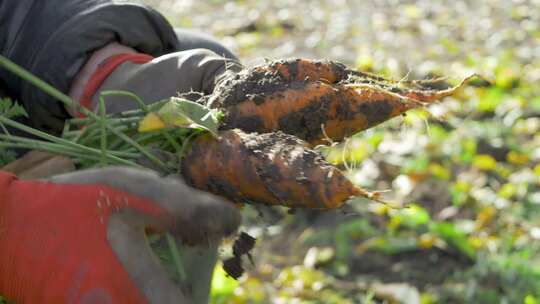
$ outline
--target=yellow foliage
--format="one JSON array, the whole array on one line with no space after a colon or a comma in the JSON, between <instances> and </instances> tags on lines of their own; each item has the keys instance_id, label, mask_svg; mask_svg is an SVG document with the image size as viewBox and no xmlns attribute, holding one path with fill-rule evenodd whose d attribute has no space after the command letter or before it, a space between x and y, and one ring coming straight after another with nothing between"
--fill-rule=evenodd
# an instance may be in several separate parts
<instances>
[{"instance_id":1,"label":"yellow foliage","mask_svg":"<svg viewBox=\"0 0 540 304\"><path fill-rule=\"evenodd\" d=\"M478 214L476 220L476 225L477 229L480 228L484 227L489 224L490 224L496 214L496 210L494 207L490 206L485 206L487 207L482 208Z\"/></svg>"},{"instance_id":2,"label":"yellow foliage","mask_svg":"<svg viewBox=\"0 0 540 304\"><path fill-rule=\"evenodd\" d=\"M507 155L507 161L513 164L518 165L523 165L528 163L529 162L529 158L528 155L521 153L516 152L514 151L510 151Z\"/></svg>"},{"instance_id":3,"label":"yellow foliage","mask_svg":"<svg viewBox=\"0 0 540 304\"><path fill-rule=\"evenodd\" d=\"M485 154L482 154L475 156L473 160L473 166L481 170L494 170L497 166L497 161L490 155Z\"/></svg>"},{"instance_id":4,"label":"yellow foliage","mask_svg":"<svg viewBox=\"0 0 540 304\"><path fill-rule=\"evenodd\" d=\"M421 235L420 235L417 240L417 244L419 248L425 249L429 249L433 247L437 239L436 236L426 233Z\"/></svg>"},{"instance_id":5,"label":"yellow foliage","mask_svg":"<svg viewBox=\"0 0 540 304\"><path fill-rule=\"evenodd\" d=\"M540 164L538 164L534 167L534 171L535 175L540 176Z\"/></svg>"},{"instance_id":6,"label":"yellow foliage","mask_svg":"<svg viewBox=\"0 0 540 304\"><path fill-rule=\"evenodd\" d=\"M166 126L162 119L156 114L154 113L149 113L140 121L138 131L141 132L147 132L159 130L165 128Z\"/></svg>"}]
</instances>

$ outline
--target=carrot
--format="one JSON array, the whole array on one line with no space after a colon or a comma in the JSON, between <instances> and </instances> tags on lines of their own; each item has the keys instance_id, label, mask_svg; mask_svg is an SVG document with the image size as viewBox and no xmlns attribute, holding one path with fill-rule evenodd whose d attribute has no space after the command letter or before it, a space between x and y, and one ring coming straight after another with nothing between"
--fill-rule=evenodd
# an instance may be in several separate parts
<instances>
[{"instance_id":1,"label":"carrot","mask_svg":"<svg viewBox=\"0 0 540 304\"><path fill-rule=\"evenodd\" d=\"M295 58L273 61L263 65L256 66L247 72L248 74L255 75L263 73L277 73L284 82L301 81L320 81L328 83L335 83L347 81L351 77L359 77L365 80L380 82L392 82L392 81L371 73L356 71L348 68L343 64L339 62L328 60L318 60Z\"/></svg>"},{"instance_id":2,"label":"carrot","mask_svg":"<svg viewBox=\"0 0 540 304\"><path fill-rule=\"evenodd\" d=\"M414 108L421 107L452 94L473 76L468 77L455 87L443 90L426 89L425 86L437 81L391 81L379 76L347 69L344 65L329 61L318 61L298 59L277 61L264 66L259 66L243 71L234 77L222 82L208 99L208 106L222 109L226 113L221 129L237 128L250 132L271 132L279 130L299 137L313 144L322 144L327 137L335 141L340 141L345 137L372 127Z\"/></svg>"},{"instance_id":3,"label":"carrot","mask_svg":"<svg viewBox=\"0 0 540 304\"><path fill-rule=\"evenodd\" d=\"M214 137L209 134L196 138L182 162L182 173L188 183L197 188L217 194L239 203L252 202L293 207L326 209L339 207L351 196L359 195L374 199L373 195L355 186L336 168L325 161L318 151L309 149L303 141L293 136L280 132L261 134L244 132L240 130L221 131L219 137Z\"/></svg>"},{"instance_id":4,"label":"carrot","mask_svg":"<svg viewBox=\"0 0 540 304\"><path fill-rule=\"evenodd\" d=\"M302 59L289 59L271 62L267 64L253 67L242 71L221 81L216 87L213 94L208 98L207 105L216 108L221 108L234 105L247 99L252 98L258 101L263 101L265 97L274 92L282 91L288 87L294 82L311 82L318 81L328 83L335 83L346 80L348 76L352 71L348 70L345 65L337 62Z\"/></svg>"},{"instance_id":5,"label":"carrot","mask_svg":"<svg viewBox=\"0 0 540 304\"><path fill-rule=\"evenodd\" d=\"M369 85L332 85L321 82L294 82L286 90L274 93L266 97L263 102L257 102L252 99L248 99L236 105L224 108L226 115L221 128L226 129L237 128L250 132L270 132L280 130L286 133L295 135L313 144L323 143L326 137L338 141L355 133L375 126L394 117L398 116L411 109L423 106L438 98L452 94L457 87L442 91L435 91L431 92L414 90L409 91L402 95Z\"/></svg>"},{"instance_id":6,"label":"carrot","mask_svg":"<svg viewBox=\"0 0 540 304\"><path fill-rule=\"evenodd\" d=\"M299 81L321 81L329 83L335 83L346 79L351 72L341 63L325 60L293 59L287 59L271 62L270 64L254 67L252 73L277 72L286 82Z\"/></svg>"},{"instance_id":7,"label":"carrot","mask_svg":"<svg viewBox=\"0 0 540 304\"><path fill-rule=\"evenodd\" d=\"M319 81L327 83L335 83L346 80L349 74L354 73L346 68L346 66L340 63L326 60L290 59L270 62L264 65L261 65L246 69L232 76L221 80L216 87L213 94L200 100L212 108L222 108L234 105L247 99L252 98L258 101L263 101L265 97L274 92L279 92L289 87L292 82L310 82Z\"/></svg>"}]
</instances>

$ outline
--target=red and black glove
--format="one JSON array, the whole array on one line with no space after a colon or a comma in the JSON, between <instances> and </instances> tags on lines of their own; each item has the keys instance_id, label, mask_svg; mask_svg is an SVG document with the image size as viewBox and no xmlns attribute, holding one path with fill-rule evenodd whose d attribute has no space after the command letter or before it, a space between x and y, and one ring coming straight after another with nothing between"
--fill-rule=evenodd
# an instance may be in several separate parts
<instances>
[{"instance_id":1,"label":"red and black glove","mask_svg":"<svg viewBox=\"0 0 540 304\"><path fill-rule=\"evenodd\" d=\"M145 231L149 229L158 231L169 230L186 244L196 244L200 246L218 242L223 237L235 231L240 223L240 215L233 205L215 196L192 189L176 178L161 178L151 172L119 167L82 171L54 177L47 181L20 181L12 174L0 172L0 293L19 304L34 303L194 303L193 297L188 288L180 287L172 282L153 254L146 240Z\"/></svg>"}]
</instances>

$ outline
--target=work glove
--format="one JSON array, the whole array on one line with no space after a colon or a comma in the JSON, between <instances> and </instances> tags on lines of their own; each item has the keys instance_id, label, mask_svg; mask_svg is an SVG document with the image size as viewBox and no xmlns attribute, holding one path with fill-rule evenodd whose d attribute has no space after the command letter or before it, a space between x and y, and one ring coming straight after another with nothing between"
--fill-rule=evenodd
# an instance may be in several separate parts
<instances>
[{"instance_id":1,"label":"work glove","mask_svg":"<svg viewBox=\"0 0 540 304\"><path fill-rule=\"evenodd\" d=\"M75 99L79 100L80 104L90 110L96 110L101 92L109 90L127 91L136 95L147 104L153 103L172 96L196 92L203 94L210 94L218 81L243 68L234 58L227 58L219 55L207 49L194 49L181 51L154 58L146 54L139 53L132 49L116 44L112 44L94 53L80 74L84 74L88 66L98 63L97 69L90 73L87 80L82 77L85 83L81 96ZM191 290L195 303L207 303L209 294L212 274L215 267L217 252L220 242L220 238L216 238L203 245L180 242L177 245L183 257L183 265L187 272L194 274L185 279L185 285L191 286ZM124 96L107 96L105 99L106 113L113 114L138 108L137 104L132 98ZM199 219L191 218L195 225ZM81 82L79 76L74 82Z\"/></svg>"},{"instance_id":2,"label":"work glove","mask_svg":"<svg viewBox=\"0 0 540 304\"><path fill-rule=\"evenodd\" d=\"M209 281L216 257L216 246L223 237L234 232L240 223L240 214L232 204L217 197L188 187L179 179L171 177L162 178L149 171L120 167L111 167L58 175L44 181L23 181L9 173L0 171L0 293L19 304L30 303L153 303L157 304L176 303L198 303L207 302ZM146 239L145 231L159 232L169 231L184 245L182 261L185 267L187 278L180 286L171 281L151 250ZM201 264L200 259L204 261L201 272L193 267Z\"/></svg>"},{"instance_id":3,"label":"work glove","mask_svg":"<svg viewBox=\"0 0 540 304\"><path fill-rule=\"evenodd\" d=\"M108 58L103 61L89 79L85 86L80 101L81 105L93 111L97 108L101 91L116 90L127 91L135 94L146 103L150 104L172 96L184 95L195 92L205 95L212 93L217 82L241 70L242 66L236 59L223 57L209 50L200 48L173 53L154 58L148 55L139 53L117 54ZM108 96L105 100L107 114L111 114L134 109L138 106L132 98L125 96Z\"/></svg>"}]
</instances>

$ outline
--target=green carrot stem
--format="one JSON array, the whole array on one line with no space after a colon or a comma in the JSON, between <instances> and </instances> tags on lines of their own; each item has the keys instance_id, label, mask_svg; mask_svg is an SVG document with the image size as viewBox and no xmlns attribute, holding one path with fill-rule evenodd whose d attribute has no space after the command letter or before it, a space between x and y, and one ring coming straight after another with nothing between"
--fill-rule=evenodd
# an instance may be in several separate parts
<instances>
[{"instance_id":1,"label":"green carrot stem","mask_svg":"<svg viewBox=\"0 0 540 304\"><path fill-rule=\"evenodd\" d=\"M83 153L77 148L71 147L61 144L32 139L17 136L9 135L4 135L0 134L0 139L7 145L11 145L15 144L20 145L27 145L29 149L46 150L54 153L75 155L90 156L96 157L96 154ZM132 159L140 157L141 154L124 151L108 151L108 153L114 156L126 158L132 158ZM18 146L16 147L23 148Z\"/></svg>"},{"instance_id":2,"label":"green carrot stem","mask_svg":"<svg viewBox=\"0 0 540 304\"><path fill-rule=\"evenodd\" d=\"M86 145L91 142L96 140L100 138L101 134L101 127L93 125L78 131L71 131L63 135L63 138L69 139L75 142ZM119 131L126 131L130 129L128 126L120 126L115 128Z\"/></svg>"},{"instance_id":3,"label":"green carrot stem","mask_svg":"<svg viewBox=\"0 0 540 304\"><path fill-rule=\"evenodd\" d=\"M46 133L33 128L29 127L17 122L2 116L0 116L0 122L4 124L15 128L46 140L52 142L60 144L78 149L82 153L90 153L92 154L101 153L100 151L95 149L66 140ZM132 165L135 163L111 155L110 158L118 163L122 163L126 165Z\"/></svg>"},{"instance_id":4,"label":"green carrot stem","mask_svg":"<svg viewBox=\"0 0 540 304\"><path fill-rule=\"evenodd\" d=\"M186 152L193 137L194 137L197 135L199 135L199 132L193 132L185 139L182 145L181 149L178 154L179 154L179 159L178 170L180 171L182 167L182 163L185 153Z\"/></svg>"},{"instance_id":5,"label":"green carrot stem","mask_svg":"<svg viewBox=\"0 0 540 304\"><path fill-rule=\"evenodd\" d=\"M82 161L82 160L86 161L90 160L94 162L99 160L99 157L92 155L84 155L75 151L71 151L63 149L63 147L57 147L53 145L44 145L41 143L38 144L34 143L0 142L0 147L7 148L15 148L36 150L49 152L55 154L66 156L73 158L77 158L80 160L74 162L78 163Z\"/></svg>"},{"instance_id":6,"label":"green carrot stem","mask_svg":"<svg viewBox=\"0 0 540 304\"><path fill-rule=\"evenodd\" d=\"M3 141L1 142L0 143L0 147L5 148L13 148L30 149L43 151L50 152L56 154L62 155L66 155L71 153L70 151L54 145L44 144L43 146L40 142L39 144L34 142L33 143L13 142ZM84 156L88 156L90 155L86 155Z\"/></svg>"},{"instance_id":7,"label":"green carrot stem","mask_svg":"<svg viewBox=\"0 0 540 304\"><path fill-rule=\"evenodd\" d=\"M174 238L170 233L166 233L165 235L171 254L174 263L179 277L180 282L184 282L185 281L187 277L186 272L182 264L182 260L176 242Z\"/></svg>"},{"instance_id":8,"label":"green carrot stem","mask_svg":"<svg viewBox=\"0 0 540 304\"><path fill-rule=\"evenodd\" d=\"M137 102L137 104L142 111L148 111L148 106L135 94L128 91L114 90L105 90L107 91L103 91L100 93L100 97L117 96L125 96L131 98Z\"/></svg>"},{"instance_id":9,"label":"green carrot stem","mask_svg":"<svg viewBox=\"0 0 540 304\"><path fill-rule=\"evenodd\" d=\"M52 86L34 75L5 57L0 55L0 66L1 66L34 85L44 92L48 94L57 99L63 103L68 107L73 108L79 108L86 115L91 116L84 112L86 110L86 112L90 112L79 105L75 102L68 96L56 89Z\"/></svg>"},{"instance_id":10,"label":"green carrot stem","mask_svg":"<svg viewBox=\"0 0 540 304\"><path fill-rule=\"evenodd\" d=\"M180 144L169 134L167 130L163 130L159 133L162 134L170 145L174 148L175 152L178 153L180 152L182 148Z\"/></svg>"},{"instance_id":11,"label":"green carrot stem","mask_svg":"<svg viewBox=\"0 0 540 304\"><path fill-rule=\"evenodd\" d=\"M142 116L130 117L119 117L108 115L107 117L108 123L114 125L118 124L120 125L130 123L134 123L140 121L142 118ZM81 125L87 126L95 122L93 119L85 118L74 118L67 121L69 124L76 125L80 126Z\"/></svg>"},{"instance_id":12,"label":"green carrot stem","mask_svg":"<svg viewBox=\"0 0 540 304\"><path fill-rule=\"evenodd\" d=\"M68 96L24 69L5 57L0 55L0 65L18 76L34 85L43 91L61 102L66 106L77 110L96 121L99 121L100 117L93 112L83 107ZM146 157L160 167L166 169L166 165L161 160L150 153L144 148L132 140L124 134L107 125L106 128L113 133L138 149ZM21 124L16 124L19 126L12 125L10 126L17 128L29 133L35 132L39 132L51 137L55 137L42 132L25 126ZM69 144L73 144L71 142L67 141ZM24 129L19 128L24 126ZM28 131L29 129L33 131L31 132Z\"/></svg>"},{"instance_id":13,"label":"green carrot stem","mask_svg":"<svg viewBox=\"0 0 540 304\"><path fill-rule=\"evenodd\" d=\"M107 166L107 135L106 131L105 102L102 94L100 94L99 99L99 104L100 122L99 120L101 134L100 135L100 139L101 157L100 164L103 166Z\"/></svg>"},{"instance_id":14,"label":"green carrot stem","mask_svg":"<svg viewBox=\"0 0 540 304\"><path fill-rule=\"evenodd\" d=\"M123 133L119 132L114 129L108 129L111 131L117 136L134 147L142 154L150 160L160 167L165 170L167 170L167 166L158 158L151 153L146 150L146 149Z\"/></svg>"},{"instance_id":15,"label":"green carrot stem","mask_svg":"<svg viewBox=\"0 0 540 304\"><path fill-rule=\"evenodd\" d=\"M108 90L100 93L100 101L103 97L114 96L125 96L131 98L136 101L139 107L143 112L147 113L149 112L149 108L137 95L130 92L124 91L112 90ZM165 137L165 138L177 152L180 151L181 147L166 131L162 131L159 133Z\"/></svg>"}]
</instances>

